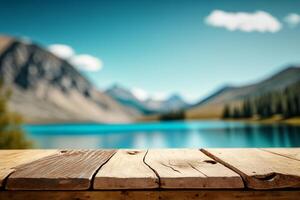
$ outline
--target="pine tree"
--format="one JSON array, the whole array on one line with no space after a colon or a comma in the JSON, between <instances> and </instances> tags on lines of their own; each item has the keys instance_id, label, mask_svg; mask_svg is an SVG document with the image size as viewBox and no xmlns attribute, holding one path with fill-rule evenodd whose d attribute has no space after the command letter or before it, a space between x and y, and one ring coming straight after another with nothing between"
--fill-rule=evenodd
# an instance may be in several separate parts
<instances>
[{"instance_id":1,"label":"pine tree","mask_svg":"<svg viewBox=\"0 0 300 200\"><path fill-rule=\"evenodd\" d=\"M231 117L236 118L240 118L241 116L241 114L239 113L241 113L238 107L235 107L233 110L233 116Z\"/></svg>"},{"instance_id":2,"label":"pine tree","mask_svg":"<svg viewBox=\"0 0 300 200\"><path fill-rule=\"evenodd\" d=\"M267 118L271 117L276 114L281 115L286 118L300 116L300 81L287 87L283 90L266 93L262 94L262 95L243 100L240 106L234 107L232 112L230 113L228 108L225 107L223 114L224 119L228 115L228 111L232 118L248 118L257 115L263 118Z\"/></svg>"},{"instance_id":3,"label":"pine tree","mask_svg":"<svg viewBox=\"0 0 300 200\"><path fill-rule=\"evenodd\" d=\"M283 114L283 109L281 101L278 101L275 105L275 114Z\"/></svg>"},{"instance_id":4,"label":"pine tree","mask_svg":"<svg viewBox=\"0 0 300 200\"><path fill-rule=\"evenodd\" d=\"M240 117L247 118L248 118L252 117L253 113L250 101L251 100L247 99L243 102L242 107L242 112L240 113Z\"/></svg>"},{"instance_id":5,"label":"pine tree","mask_svg":"<svg viewBox=\"0 0 300 200\"><path fill-rule=\"evenodd\" d=\"M4 89L3 83L0 80L0 149L11 149L16 148L14 149L23 148L27 148L31 147L32 143L25 138L24 133L22 129L22 118L19 114L12 112L9 111L8 106L7 104L11 95L11 91L7 89Z\"/></svg>"},{"instance_id":6,"label":"pine tree","mask_svg":"<svg viewBox=\"0 0 300 200\"><path fill-rule=\"evenodd\" d=\"M226 118L224 119L229 118L231 117L230 109L229 105L225 105L223 112L223 118Z\"/></svg>"}]
</instances>

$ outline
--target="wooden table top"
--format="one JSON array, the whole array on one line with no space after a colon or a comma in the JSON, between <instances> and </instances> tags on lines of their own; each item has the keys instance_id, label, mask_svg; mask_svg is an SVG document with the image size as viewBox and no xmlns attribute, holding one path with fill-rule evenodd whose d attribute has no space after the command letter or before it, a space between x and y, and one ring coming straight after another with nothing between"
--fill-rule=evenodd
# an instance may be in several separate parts
<instances>
[{"instance_id":1,"label":"wooden table top","mask_svg":"<svg viewBox=\"0 0 300 200\"><path fill-rule=\"evenodd\" d=\"M300 148L247 149L178 149L120 150L6 150L0 150L0 182L1 190L10 191L23 190L65 190L75 191L86 190L125 190L132 189L136 190L179 189L220 189L224 190L237 189L269 190L291 188L300 188Z\"/></svg>"}]
</instances>

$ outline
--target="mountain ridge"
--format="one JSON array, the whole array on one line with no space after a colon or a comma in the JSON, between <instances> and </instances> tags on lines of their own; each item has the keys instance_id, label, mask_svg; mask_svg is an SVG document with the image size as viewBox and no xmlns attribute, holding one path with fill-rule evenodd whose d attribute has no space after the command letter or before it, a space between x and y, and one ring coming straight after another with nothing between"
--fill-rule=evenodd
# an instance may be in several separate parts
<instances>
[{"instance_id":1,"label":"mountain ridge","mask_svg":"<svg viewBox=\"0 0 300 200\"><path fill-rule=\"evenodd\" d=\"M202 100L192 106L188 109L186 111L187 118L217 118L221 117L223 110L225 104L230 103L234 103L247 98L254 97L270 92L278 90L282 90L290 85L295 83L300 80L300 65L291 65L266 78L255 83L239 86L234 86L224 87L218 90Z\"/></svg>"},{"instance_id":2,"label":"mountain ridge","mask_svg":"<svg viewBox=\"0 0 300 200\"><path fill-rule=\"evenodd\" d=\"M119 104L110 97L96 89L89 80L80 73L76 68L66 61L61 59L34 43L29 43L10 37L5 36L0 38L0 75L5 85L13 90L13 94L10 103L11 110L21 113L25 118L26 122L34 123L70 121L71 122L86 122L86 121L107 123L110 122L127 122L132 121L132 111Z\"/></svg>"},{"instance_id":3,"label":"mountain ridge","mask_svg":"<svg viewBox=\"0 0 300 200\"><path fill-rule=\"evenodd\" d=\"M190 105L184 101L182 97L178 94L173 94L168 97L168 98L160 100L154 99L150 97L147 98L143 100L140 99L129 89L117 84L115 84L110 87L106 89L105 93L109 95L115 99L115 100L124 105L130 107L134 109L142 115L150 115L155 114L166 113L172 111L180 110L185 108Z\"/></svg>"}]
</instances>

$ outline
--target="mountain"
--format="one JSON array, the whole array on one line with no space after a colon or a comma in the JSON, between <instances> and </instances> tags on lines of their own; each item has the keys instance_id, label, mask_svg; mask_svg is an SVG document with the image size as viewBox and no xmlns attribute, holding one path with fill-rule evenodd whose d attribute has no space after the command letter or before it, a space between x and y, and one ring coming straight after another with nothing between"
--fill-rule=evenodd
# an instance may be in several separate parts
<instances>
[{"instance_id":1,"label":"mountain","mask_svg":"<svg viewBox=\"0 0 300 200\"><path fill-rule=\"evenodd\" d=\"M177 94L173 94L166 99L162 101L152 100L151 98L147 100L148 105L152 105L156 103L158 109L163 113L167 113L172 111L176 111L187 108L190 105L186 102L185 102L181 96Z\"/></svg>"},{"instance_id":2,"label":"mountain","mask_svg":"<svg viewBox=\"0 0 300 200\"><path fill-rule=\"evenodd\" d=\"M138 113L141 115L144 114L149 114L152 112L151 109L148 109L147 105L142 101L137 98L130 90L123 87L117 84L114 85L106 90L105 93L113 98L118 102L123 105L127 107L129 107L133 109Z\"/></svg>"},{"instance_id":3,"label":"mountain","mask_svg":"<svg viewBox=\"0 0 300 200\"><path fill-rule=\"evenodd\" d=\"M165 113L172 111L180 110L185 108L190 105L183 100L181 96L176 94L172 95L168 98L163 100L160 100L154 99L150 97L146 99L141 99L136 96L131 90L116 84L106 90L105 93L110 96L112 97L121 104L125 106L130 107L142 115L147 115Z\"/></svg>"},{"instance_id":4,"label":"mountain","mask_svg":"<svg viewBox=\"0 0 300 200\"><path fill-rule=\"evenodd\" d=\"M247 98L253 97L257 97L261 95L269 92L278 91L282 90L291 85L296 83L296 82L300 81L300 66L290 66L266 79L263 80L256 83L239 87L235 86L227 86L222 88L193 106L189 109L187 109L186 114L187 118L217 118L221 117L225 104L231 103L235 103Z\"/></svg>"},{"instance_id":5,"label":"mountain","mask_svg":"<svg viewBox=\"0 0 300 200\"><path fill-rule=\"evenodd\" d=\"M5 86L11 88L13 92L10 103L10 108L14 111L21 113L27 122L34 123L61 122L102 122L106 123L113 122L128 122L133 120L134 112L118 103L110 97L96 89L78 70L66 61L57 57L38 45L19 40L10 37L0 36L0 77L3 81Z\"/></svg>"}]
</instances>

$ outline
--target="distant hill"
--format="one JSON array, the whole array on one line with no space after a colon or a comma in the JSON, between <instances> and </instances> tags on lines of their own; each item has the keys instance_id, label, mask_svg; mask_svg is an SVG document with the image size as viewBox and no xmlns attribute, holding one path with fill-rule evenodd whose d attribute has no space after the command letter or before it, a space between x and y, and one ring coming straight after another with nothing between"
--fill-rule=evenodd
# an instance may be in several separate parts
<instances>
[{"instance_id":1,"label":"distant hill","mask_svg":"<svg viewBox=\"0 0 300 200\"><path fill-rule=\"evenodd\" d=\"M296 83L296 82L300 81L300 66L290 66L266 79L253 84L243 86L239 87L235 86L227 86L222 88L193 106L186 111L187 118L217 118L221 117L225 104L233 104L247 98L253 97L257 97L261 95L269 92L278 91L282 90L291 85Z\"/></svg>"},{"instance_id":2,"label":"distant hill","mask_svg":"<svg viewBox=\"0 0 300 200\"><path fill-rule=\"evenodd\" d=\"M66 61L59 58L38 45L8 37L0 36L0 77L4 82L5 86L11 88L13 92L12 99L10 103L11 109L22 114L27 122L37 123L58 122L130 122L136 114L131 110L121 105L107 95L99 91L74 67Z\"/></svg>"},{"instance_id":3,"label":"distant hill","mask_svg":"<svg viewBox=\"0 0 300 200\"><path fill-rule=\"evenodd\" d=\"M119 85L113 85L113 86L109 88L106 90L106 94L107 94L112 97L121 104L125 106L130 107L142 115L148 115L164 113L184 109L190 105L184 101L180 95L175 94L163 100L157 100L150 97L150 98L143 100L140 99L136 96L134 94L131 90L126 88Z\"/></svg>"}]
</instances>

